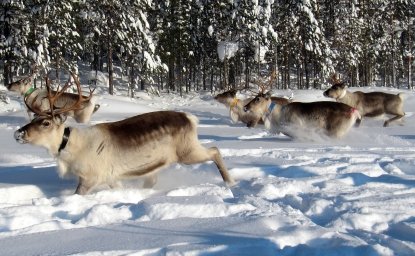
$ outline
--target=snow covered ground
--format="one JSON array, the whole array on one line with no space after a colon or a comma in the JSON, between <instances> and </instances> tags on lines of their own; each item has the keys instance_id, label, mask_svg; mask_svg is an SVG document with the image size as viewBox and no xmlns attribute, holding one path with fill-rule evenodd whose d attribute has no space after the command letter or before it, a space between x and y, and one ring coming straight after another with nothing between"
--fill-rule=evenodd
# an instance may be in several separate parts
<instances>
[{"instance_id":1,"label":"snow covered ground","mask_svg":"<svg viewBox=\"0 0 415 256\"><path fill-rule=\"evenodd\" d=\"M183 98L173 95L151 98L147 96L132 100L121 96L110 96L104 93L99 96L101 108L92 118L91 124L121 119L144 112L167 109L191 112L200 118L199 137L205 146L219 146L228 169L238 183L230 189L225 186L215 166L211 163L190 166L173 165L162 171L155 189L141 189L141 179L124 181L124 188L116 189L101 187L86 196L73 195L77 180L59 178L55 169L55 161L41 148L16 143L13 138L13 132L28 121L19 98L9 93L10 105L0 101L0 255L251 255L415 255L415 115L415 93L404 90L407 98L405 105L406 116L403 124L382 128L383 118L364 120L360 128L354 128L342 141L315 137L311 140L292 140L282 135L270 135L262 127L249 129L240 124L231 124L226 107L213 100L212 95L187 95ZM293 92L294 99L301 101L326 100L320 91L308 90L304 91L280 91L275 94L290 96ZM68 125L80 126L69 119ZM389 89L376 88L385 92Z\"/></svg>"}]
</instances>

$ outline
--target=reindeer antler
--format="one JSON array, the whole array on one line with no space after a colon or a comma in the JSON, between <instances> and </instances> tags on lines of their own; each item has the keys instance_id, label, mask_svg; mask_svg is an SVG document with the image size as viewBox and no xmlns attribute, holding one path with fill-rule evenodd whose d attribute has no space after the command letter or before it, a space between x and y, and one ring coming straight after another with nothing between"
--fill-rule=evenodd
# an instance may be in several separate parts
<instances>
[{"instance_id":1,"label":"reindeer antler","mask_svg":"<svg viewBox=\"0 0 415 256\"><path fill-rule=\"evenodd\" d=\"M89 95L87 96L83 96L79 78L74 72L70 71L71 77L69 78L67 83L63 86L61 90L57 90L53 97L53 101L50 106L53 106L52 110L53 114L53 115L62 114L73 110L77 110L83 108L82 104L89 101L92 97L95 90L95 88L91 90L91 87L89 87ZM63 104L63 107L58 106L54 103L59 100L61 96L72 84L70 81L72 77L77 89L78 99L72 105L68 106L66 106L70 103L67 101Z\"/></svg>"},{"instance_id":2,"label":"reindeer antler","mask_svg":"<svg viewBox=\"0 0 415 256\"><path fill-rule=\"evenodd\" d=\"M95 88L91 90L91 87L89 87L90 92L88 96L83 96L81 87L79 79L72 71L69 71L70 75L69 79L61 89L58 87L56 91L53 91L51 87L51 83L47 73L45 77L46 85L46 96L39 100L39 94L34 97L30 105L28 102L28 97L24 98L25 103L29 110L40 116L48 116L52 117L57 115L66 113L73 110L77 110L83 108L82 104L89 101L93 95ZM64 99L60 100L68 88L72 85L71 78L72 78L76 86L77 90L78 99L73 103L69 101ZM47 112L41 108L38 109L33 106L38 102L40 107L43 103L42 101L47 99L49 104ZM60 101L61 104L56 104Z\"/></svg>"},{"instance_id":3,"label":"reindeer antler","mask_svg":"<svg viewBox=\"0 0 415 256\"><path fill-rule=\"evenodd\" d=\"M268 82L267 83L258 79L257 84L260 90L259 93L264 94L266 93L266 91L271 89L271 86L274 81L276 77L276 73L277 72L273 71L270 76L270 78Z\"/></svg>"},{"instance_id":4,"label":"reindeer antler","mask_svg":"<svg viewBox=\"0 0 415 256\"><path fill-rule=\"evenodd\" d=\"M334 73L330 76L329 81L330 82L333 84L337 84L342 83L342 82L340 78L340 74L339 74L335 72L336 73Z\"/></svg>"}]
</instances>

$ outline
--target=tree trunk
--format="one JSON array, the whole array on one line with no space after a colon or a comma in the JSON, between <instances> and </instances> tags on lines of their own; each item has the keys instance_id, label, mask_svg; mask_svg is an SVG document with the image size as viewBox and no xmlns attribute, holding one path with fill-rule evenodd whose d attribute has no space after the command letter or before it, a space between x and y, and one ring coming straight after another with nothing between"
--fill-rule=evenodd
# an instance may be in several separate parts
<instances>
[{"instance_id":1,"label":"tree trunk","mask_svg":"<svg viewBox=\"0 0 415 256\"><path fill-rule=\"evenodd\" d=\"M396 79L396 73L395 60L394 62L395 58L395 54L393 49L392 52L393 50L392 55L391 65L392 67L392 85L395 89L397 84Z\"/></svg>"},{"instance_id":2,"label":"tree trunk","mask_svg":"<svg viewBox=\"0 0 415 256\"><path fill-rule=\"evenodd\" d=\"M210 86L211 93L213 93L213 87L214 73L214 69L212 68L210 69L211 71Z\"/></svg>"},{"instance_id":3,"label":"tree trunk","mask_svg":"<svg viewBox=\"0 0 415 256\"><path fill-rule=\"evenodd\" d=\"M5 60L4 71L4 86L5 86L12 82L12 77L13 79L11 67L10 63L6 61Z\"/></svg>"},{"instance_id":4,"label":"tree trunk","mask_svg":"<svg viewBox=\"0 0 415 256\"><path fill-rule=\"evenodd\" d=\"M248 47L245 51L245 88L248 89L249 87L249 83L250 77L249 72L250 74L249 60L248 51Z\"/></svg>"},{"instance_id":5,"label":"tree trunk","mask_svg":"<svg viewBox=\"0 0 415 256\"><path fill-rule=\"evenodd\" d=\"M112 33L113 35L112 16L112 12L111 7L108 7L107 14L107 40L108 53L107 58L109 81L109 94L112 95L114 94L113 75L113 40Z\"/></svg>"},{"instance_id":6,"label":"tree trunk","mask_svg":"<svg viewBox=\"0 0 415 256\"><path fill-rule=\"evenodd\" d=\"M202 66L203 64L202 73L202 78L203 90L205 91L207 90L206 81L207 77L206 74L207 72L206 65L207 67L206 62L206 58L204 55L203 59L202 64L203 62Z\"/></svg>"},{"instance_id":7,"label":"tree trunk","mask_svg":"<svg viewBox=\"0 0 415 256\"><path fill-rule=\"evenodd\" d=\"M409 53L408 60L408 79L407 77L408 83L408 89L413 89L412 80L412 63L413 59L412 52L412 43L411 26L411 22L409 22L408 27L408 48L409 46L408 53Z\"/></svg>"},{"instance_id":8,"label":"tree trunk","mask_svg":"<svg viewBox=\"0 0 415 256\"><path fill-rule=\"evenodd\" d=\"M229 65L229 72L228 81L231 88L235 88L235 65L232 60L232 62Z\"/></svg>"},{"instance_id":9,"label":"tree trunk","mask_svg":"<svg viewBox=\"0 0 415 256\"><path fill-rule=\"evenodd\" d=\"M291 87L290 71L291 59L290 55L288 54L286 69L287 69L287 85L285 89L290 89Z\"/></svg>"},{"instance_id":10,"label":"tree trunk","mask_svg":"<svg viewBox=\"0 0 415 256\"><path fill-rule=\"evenodd\" d=\"M134 70L135 72L134 66L135 65L131 64L130 71L130 86L131 94L131 98L134 98L135 97L134 93L135 89L134 91L135 85L135 77ZM133 63L133 61L132 61L129 63Z\"/></svg>"},{"instance_id":11,"label":"tree trunk","mask_svg":"<svg viewBox=\"0 0 415 256\"><path fill-rule=\"evenodd\" d=\"M306 85L305 83L307 89L310 89L310 76L308 68L307 61L308 60L307 57L308 57L307 54L309 53L305 52L304 59L304 65L303 63L304 67L305 77L305 81Z\"/></svg>"},{"instance_id":12,"label":"tree trunk","mask_svg":"<svg viewBox=\"0 0 415 256\"><path fill-rule=\"evenodd\" d=\"M167 85L168 89L168 93L171 90L175 91L175 74L174 67L175 67L173 58L169 58L169 63L168 80Z\"/></svg>"},{"instance_id":13,"label":"tree trunk","mask_svg":"<svg viewBox=\"0 0 415 256\"><path fill-rule=\"evenodd\" d=\"M223 78L222 88L229 89L229 80L228 82L229 74L229 69L228 65L229 66L227 57L225 56L223 64L222 80Z\"/></svg>"},{"instance_id":14,"label":"tree trunk","mask_svg":"<svg viewBox=\"0 0 415 256\"><path fill-rule=\"evenodd\" d=\"M109 40L108 49L108 65L109 83L109 94L112 95L114 94L113 79L113 58L112 60L113 51L112 44Z\"/></svg>"}]
</instances>

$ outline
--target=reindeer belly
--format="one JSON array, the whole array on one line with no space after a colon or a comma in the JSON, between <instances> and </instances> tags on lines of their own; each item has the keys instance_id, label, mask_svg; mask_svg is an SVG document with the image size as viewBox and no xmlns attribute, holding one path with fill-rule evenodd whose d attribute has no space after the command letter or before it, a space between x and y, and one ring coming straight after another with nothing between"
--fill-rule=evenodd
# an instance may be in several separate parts
<instances>
[{"instance_id":1,"label":"reindeer belly","mask_svg":"<svg viewBox=\"0 0 415 256\"><path fill-rule=\"evenodd\" d=\"M171 138L166 138L164 139L148 143L146 145L135 148L121 152L119 152L119 158L117 166L114 166L116 176L122 177L126 177L139 176L145 175L164 167L167 165L177 161L176 148L172 142L171 143Z\"/></svg>"},{"instance_id":2,"label":"reindeer belly","mask_svg":"<svg viewBox=\"0 0 415 256\"><path fill-rule=\"evenodd\" d=\"M385 111L381 108L377 107L378 108L367 106L369 107L365 107L363 111L363 115L366 116L370 117L374 117L382 115L384 112Z\"/></svg>"}]
</instances>

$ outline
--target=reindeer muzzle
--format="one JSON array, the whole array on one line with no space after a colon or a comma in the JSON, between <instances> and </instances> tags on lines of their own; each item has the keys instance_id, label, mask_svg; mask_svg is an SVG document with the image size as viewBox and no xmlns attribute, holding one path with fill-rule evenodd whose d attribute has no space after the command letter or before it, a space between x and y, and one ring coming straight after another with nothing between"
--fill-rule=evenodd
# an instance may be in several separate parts
<instances>
[{"instance_id":1,"label":"reindeer muzzle","mask_svg":"<svg viewBox=\"0 0 415 256\"><path fill-rule=\"evenodd\" d=\"M12 87L15 83L10 83L5 86L9 91L10 91Z\"/></svg>"},{"instance_id":2,"label":"reindeer muzzle","mask_svg":"<svg viewBox=\"0 0 415 256\"><path fill-rule=\"evenodd\" d=\"M17 142L21 144L26 144L27 142L24 138L26 132L24 130L20 129L18 130L16 130L14 134L14 137Z\"/></svg>"}]
</instances>

